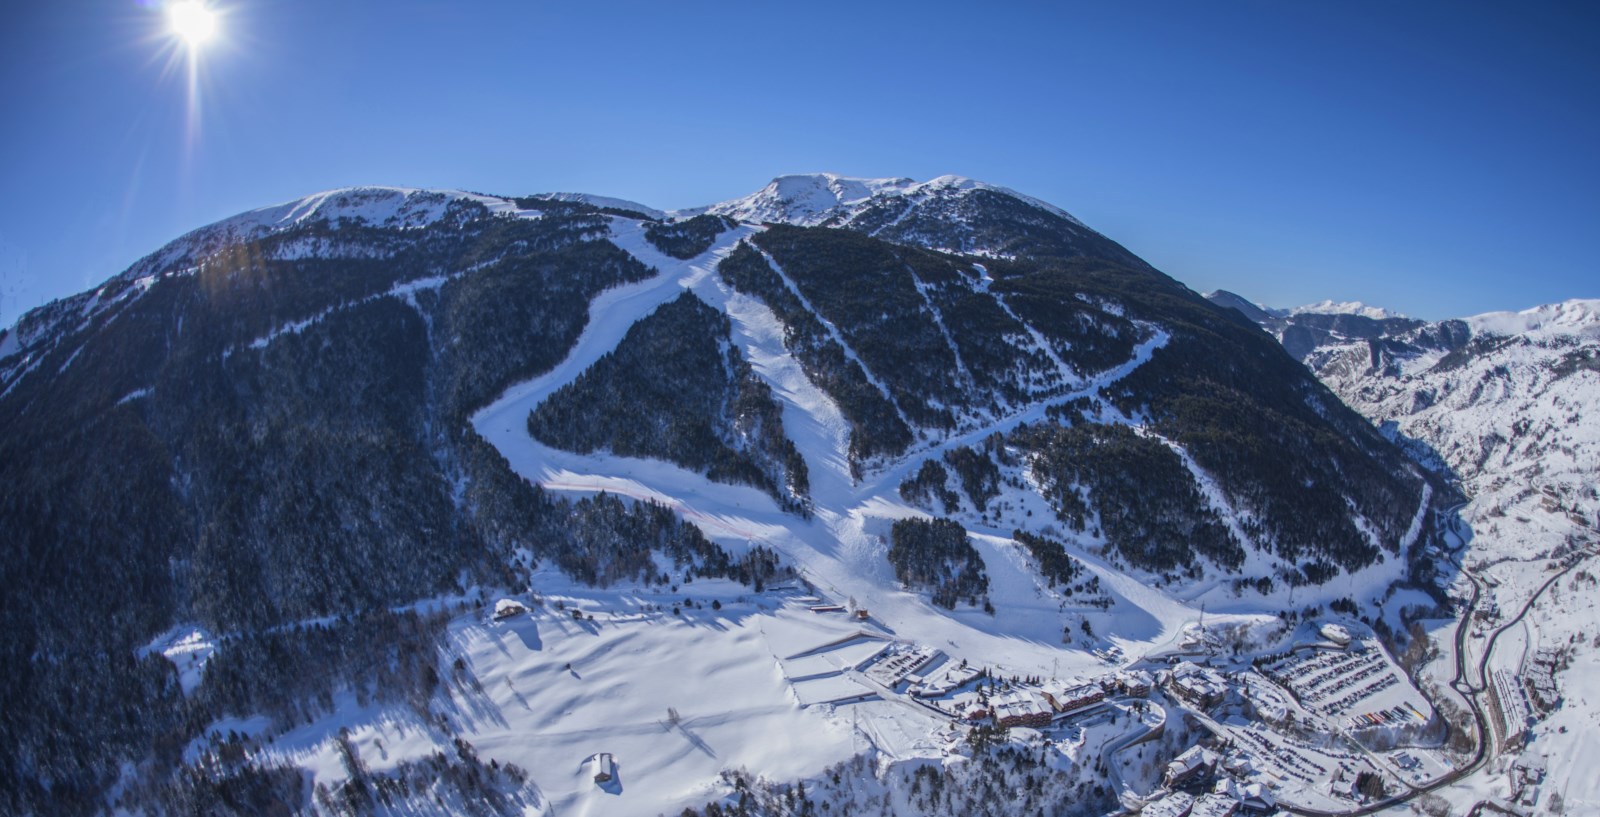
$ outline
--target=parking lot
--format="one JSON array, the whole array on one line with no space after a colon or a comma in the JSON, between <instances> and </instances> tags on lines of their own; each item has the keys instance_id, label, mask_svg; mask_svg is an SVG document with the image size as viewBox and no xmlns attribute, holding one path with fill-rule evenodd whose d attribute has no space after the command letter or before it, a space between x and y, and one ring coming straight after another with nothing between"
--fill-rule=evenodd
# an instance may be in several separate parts
<instances>
[{"instance_id":1,"label":"parking lot","mask_svg":"<svg viewBox=\"0 0 1600 817\"><path fill-rule=\"evenodd\" d=\"M1388 726L1422 725L1432 717L1431 707L1381 648L1375 646L1345 650L1301 650L1268 664L1261 669L1264 675L1291 692L1303 707L1328 718L1330 722L1351 730Z\"/></svg>"}]
</instances>

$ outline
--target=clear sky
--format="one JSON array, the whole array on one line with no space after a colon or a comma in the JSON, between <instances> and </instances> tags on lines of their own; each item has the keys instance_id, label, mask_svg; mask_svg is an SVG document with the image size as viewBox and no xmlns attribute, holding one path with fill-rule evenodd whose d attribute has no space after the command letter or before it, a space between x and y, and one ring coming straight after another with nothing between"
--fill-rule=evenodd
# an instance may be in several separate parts
<instances>
[{"instance_id":1,"label":"clear sky","mask_svg":"<svg viewBox=\"0 0 1600 817\"><path fill-rule=\"evenodd\" d=\"M1432 319L1600 295L1600 3L1424 2L874 2L740 3L504 0L211 0L222 16L222 38L199 52L198 107L158 0L44 0L6 4L0 36L0 325L44 301L90 287L185 231L247 209L355 183L450 187L505 194L571 190L624 197L669 210L744 195L787 171L924 178L953 173L1000 183L1058 204L1198 291L1222 287L1272 305L1356 299Z\"/></svg>"}]
</instances>

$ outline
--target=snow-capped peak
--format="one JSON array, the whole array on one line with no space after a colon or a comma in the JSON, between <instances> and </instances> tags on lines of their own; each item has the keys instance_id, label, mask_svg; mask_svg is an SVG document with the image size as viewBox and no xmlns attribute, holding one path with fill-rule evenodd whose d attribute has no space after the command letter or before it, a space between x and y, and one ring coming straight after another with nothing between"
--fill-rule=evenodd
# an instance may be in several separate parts
<instances>
[{"instance_id":1,"label":"snow-capped peak","mask_svg":"<svg viewBox=\"0 0 1600 817\"><path fill-rule=\"evenodd\" d=\"M840 210L861 206L877 195L904 195L905 191L916 183L910 179L867 179L846 177L830 173L782 175L776 178L763 188L746 196L718 203L702 209L715 214L729 216L742 221L773 221L811 226L826 221Z\"/></svg>"},{"instance_id":2,"label":"snow-capped peak","mask_svg":"<svg viewBox=\"0 0 1600 817\"><path fill-rule=\"evenodd\" d=\"M1358 301L1337 302L1330 299L1316 303L1302 306L1290 310L1290 314L1343 314L1360 316L1376 320L1381 320L1407 317L1400 313L1380 307L1370 306Z\"/></svg>"},{"instance_id":3,"label":"snow-capped peak","mask_svg":"<svg viewBox=\"0 0 1600 817\"><path fill-rule=\"evenodd\" d=\"M1563 302L1538 306L1518 312L1491 312L1464 319L1475 333L1506 336L1517 335L1544 336L1589 334L1600 333L1600 299L1574 299Z\"/></svg>"},{"instance_id":4,"label":"snow-capped peak","mask_svg":"<svg viewBox=\"0 0 1600 817\"><path fill-rule=\"evenodd\" d=\"M285 203L253 210L222 222L214 226L240 229L263 228L269 231L291 227L315 220L346 220L376 226L419 227L430 224L442 217L449 203L456 200L472 200L488 205L503 204L502 199L454 190L435 190L382 186L361 186L330 190Z\"/></svg>"},{"instance_id":5,"label":"snow-capped peak","mask_svg":"<svg viewBox=\"0 0 1600 817\"><path fill-rule=\"evenodd\" d=\"M290 201L245 212L188 233L138 262L120 276L129 281L157 273L186 258L194 261L226 245L254 241L271 234L322 221L401 229L424 228L444 217L453 202L464 200L480 203L497 212L513 211L515 207L511 200L456 190L437 190L384 186L356 186L325 191Z\"/></svg>"},{"instance_id":6,"label":"snow-capped peak","mask_svg":"<svg viewBox=\"0 0 1600 817\"><path fill-rule=\"evenodd\" d=\"M900 199L913 206L929 199L941 197L959 198L974 190L986 190L1006 195L1082 226L1080 222L1061 208L1001 186L953 175L946 175L922 182L906 178L858 178L829 173L780 175L756 193L693 210L681 211L680 215L708 212L751 222L776 222L812 226L832 221L848 223L870 205L892 199Z\"/></svg>"}]
</instances>

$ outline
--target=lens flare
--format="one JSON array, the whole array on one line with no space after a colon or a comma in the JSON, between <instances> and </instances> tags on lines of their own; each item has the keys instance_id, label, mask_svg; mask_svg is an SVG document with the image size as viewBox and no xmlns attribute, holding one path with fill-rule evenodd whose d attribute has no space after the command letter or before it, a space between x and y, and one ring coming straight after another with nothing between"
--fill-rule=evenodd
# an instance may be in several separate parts
<instances>
[{"instance_id":1,"label":"lens flare","mask_svg":"<svg viewBox=\"0 0 1600 817\"><path fill-rule=\"evenodd\" d=\"M167 13L169 25L172 33L180 39L191 49L197 49L211 40L217 33L217 15L198 0L180 0L169 4Z\"/></svg>"}]
</instances>

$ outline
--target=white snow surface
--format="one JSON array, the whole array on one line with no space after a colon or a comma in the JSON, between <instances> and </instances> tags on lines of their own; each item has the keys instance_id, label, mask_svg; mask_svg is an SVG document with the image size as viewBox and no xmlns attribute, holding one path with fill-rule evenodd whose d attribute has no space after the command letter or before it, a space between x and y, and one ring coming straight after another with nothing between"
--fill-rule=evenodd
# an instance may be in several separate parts
<instances>
[{"instance_id":1,"label":"white snow surface","mask_svg":"<svg viewBox=\"0 0 1600 817\"><path fill-rule=\"evenodd\" d=\"M1600 332L1600 299L1573 299L1564 302L1539 306L1518 312L1495 312L1483 314L1464 319L1475 333L1506 336L1523 335L1536 338L1564 335L1595 335Z\"/></svg>"},{"instance_id":2,"label":"white snow surface","mask_svg":"<svg viewBox=\"0 0 1600 817\"><path fill-rule=\"evenodd\" d=\"M172 663L177 670L181 688L186 695L192 693L202 680L205 666L217 648L216 640L208 631L196 625L177 625L154 639L136 653L140 657L152 653L158 653Z\"/></svg>"},{"instance_id":3,"label":"white snow surface","mask_svg":"<svg viewBox=\"0 0 1600 817\"><path fill-rule=\"evenodd\" d=\"M131 280L167 273L185 257L198 264L205 257L227 246L251 242L269 235L322 220L395 229L414 229L429 226L444 216L452 202L461 200L482 203L493 214L530 216L520 212L510 199L453 190L438 190L384 186L358 186L325 191L279 204L252 210L195 230L173 241L135 264L116 278ZM310 252L308 248L287 247L285 253Z\"/></svg>"}]
</instances>

